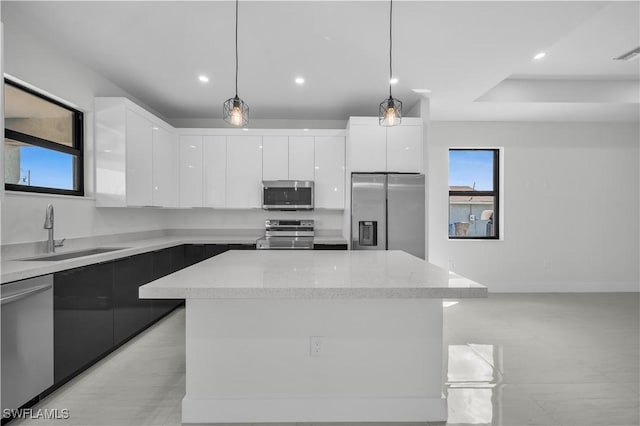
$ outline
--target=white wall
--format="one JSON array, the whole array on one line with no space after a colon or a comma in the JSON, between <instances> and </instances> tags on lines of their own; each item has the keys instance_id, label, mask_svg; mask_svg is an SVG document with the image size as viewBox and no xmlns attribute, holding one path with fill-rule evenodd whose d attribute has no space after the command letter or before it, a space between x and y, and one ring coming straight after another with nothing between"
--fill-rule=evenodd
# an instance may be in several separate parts
<instances>
[{"instance_id":1,"label":"white wall","mask_svg":"<svg viewBox=\"0 0 640 426\"><path fill-rule=\"evenodd\" d=\"M89 197L94 191L93 132L93 97L98 96L125 96L131 98L129 94L105 78L55 47L29 33L29 29L21 28L5 18L4 27L4 72L65 100L84 112L85 124L85 192ZM164 228L164 212L145 209L134 209L126 211L115 209L96 209L94 200L90 198L81 199L77 197L51 197L36 195L12 195L8 191L2 203L2 244L33 241L46 239L46 234L42 228L46 203L53 203L56 210L56 238L85 236L158 229Z\"/></svg>"},{"instance_id":2,"label":"white wall","mask_svg":"<svg viewBox=\"0 0 640 426\"><path fill-rule=\"evenodd\" d=\"M431 122L428 162L429 188L429 259L436 264L452 267L455 271L488 286L490 291L509 292L568 291L639 291L639 136L638 123L542 123L441 122ZM504 192L502 196L504 236L503 241L449 241L447 236L448 224L448 147L504 147Z\"/></svg>"},{"instance_id":3,"label":"white wall","mask_svg":"<svg viewBox=\"0 0 640 426\"><path fill-rule=\"evenodd\" d=\"M311 212L304 212L266 211L258 209L245 210L189 209L187 210L179 210L167 211L167 227L177 229L264 229L266 219L314 219L316 230L340 230L342 226L343 210L327 210L317 209Z\"/></svg>"}]
</instances>

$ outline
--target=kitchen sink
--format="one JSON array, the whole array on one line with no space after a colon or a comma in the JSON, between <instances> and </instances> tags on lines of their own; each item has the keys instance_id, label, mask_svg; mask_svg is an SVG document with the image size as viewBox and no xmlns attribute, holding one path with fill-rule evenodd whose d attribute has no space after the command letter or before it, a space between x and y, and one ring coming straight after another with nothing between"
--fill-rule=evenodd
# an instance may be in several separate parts
<instances>
[{"instance_id":1,"label":"kitchen sink","mask_svg":"<svg viewBox=\"0 0 640 426\"><path fill-rule=\"evenodd\" d=\"M99 248L88 249L79 251L48 255L43 255L36 257L21 259L18 260L25 261L57 261L76 258L81 257L109 252L126 249L128 247L108 248Z\"/></svg>"}]
</instances>

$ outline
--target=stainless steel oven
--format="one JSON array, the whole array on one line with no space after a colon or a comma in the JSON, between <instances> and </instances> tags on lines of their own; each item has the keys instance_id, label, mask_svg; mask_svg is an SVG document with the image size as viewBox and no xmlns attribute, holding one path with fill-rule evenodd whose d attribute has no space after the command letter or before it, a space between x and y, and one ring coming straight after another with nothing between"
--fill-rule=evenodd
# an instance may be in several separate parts
<instances>
[{"instance_id":1,"label":"stainless steel oven","mask_svg":"<svg viewBox=\"0 0 640 426\"><path fill-rule=\"evenodd\" d=\"M268 210L310 210L314 208L314 181L285 180L279 180L275 181L262 181L262 208Z\"/></svg>"},{"instance_id":2,"label":"stainless steel oven","mask_svg":"<svg viewBox=\"0 0 640 426\"><path fill-rule=\"evenodd\" d=\"M256 249L313 249L314 235L314 220L302 220L270 219L265 221L265 237L258 239L256 245Z\"/></svg>"}]
</instances>

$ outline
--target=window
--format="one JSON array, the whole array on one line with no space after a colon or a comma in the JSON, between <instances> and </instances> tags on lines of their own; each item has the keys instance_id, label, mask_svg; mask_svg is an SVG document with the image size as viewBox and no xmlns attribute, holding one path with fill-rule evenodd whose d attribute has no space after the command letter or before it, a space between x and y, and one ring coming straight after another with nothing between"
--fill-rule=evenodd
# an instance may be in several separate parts
<instances>
[{"instance_id":1,"label":"window","mask_svg":"<svg viewBox=\"0 0 640 426\"><path fill-rule=\"evenodd\" d=\"M449 239L499 239L498 231L499 213L499 149L449 149Z\"/></svg>"},{"instance_id":2,"label":"window","mask_svg":"<svg viewBox=\"0 0 640 426\"><path fill-rule=\"evenodd\" d=\"M83 172L83 113L9 80L5 79L5 146L4 150L5 162L5 190L75 195L84 196Z\"/></svg>"}]
</instances>

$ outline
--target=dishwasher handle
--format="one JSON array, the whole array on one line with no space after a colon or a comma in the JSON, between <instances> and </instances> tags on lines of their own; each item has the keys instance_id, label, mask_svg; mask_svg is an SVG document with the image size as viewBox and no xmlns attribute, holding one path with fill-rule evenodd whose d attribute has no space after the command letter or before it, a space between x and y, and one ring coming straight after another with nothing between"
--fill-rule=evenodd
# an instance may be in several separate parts
<instances>
[{"instance_id":1,"label":"dishwasher handle","mask_svg":"<svg viewBox=\"0 0 640 426\"><path fill-rule=\"evenodd\" d=\"M14 294L0 298L0 305L2 305L22 299L29 296L29 295L44 291L53 287L51 283L47 284L34 287L16 294Z\"/></svg>"}]
</instances>

